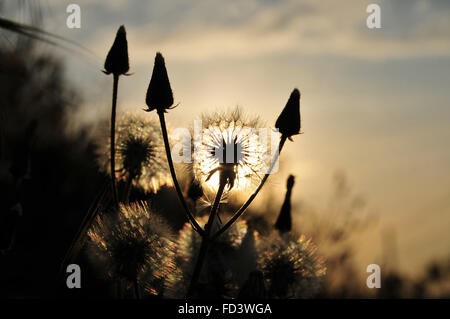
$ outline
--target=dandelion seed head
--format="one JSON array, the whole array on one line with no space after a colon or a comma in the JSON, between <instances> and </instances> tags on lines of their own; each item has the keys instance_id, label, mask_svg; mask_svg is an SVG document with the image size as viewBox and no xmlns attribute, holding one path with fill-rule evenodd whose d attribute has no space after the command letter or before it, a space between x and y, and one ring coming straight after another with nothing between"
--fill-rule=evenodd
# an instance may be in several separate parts
<instances>
[{"instance_id":1,"label":"dandelion seed head","mask_svg":"<svg viewBox=\"0 0 450 319\"><path fill-rule=\"evenodd\" d=\"M303 235L298 238L288 234L281 236L274 232L266 241L259 240L258 255L258 263L264 274L269 291L270 298L305 298L313 296L320 288L321 280L326 272L325 262L317 253L317 247L312 243L310 239L306 239Z\"/></svg>"},{"instance_id":2,"label":"dandelion seed head","mask_svg":"<svg viewBox=\"0 0 450 319\"><path fill-rule=\"evenodd\" d=\"M89 250L91 258L100 263L107 276L112 280L119 279L128 284L128 288L136 282L149 294L160 294L164 289L164 283L167 278L178 275L174 260L176 246L172 239L170 228L161 218L150 212L148 206L144 204L132 204L130 205L121 205L117 215L110 214L103 214L98 216L88 232L91 243Z\"/></svg>"},{"instance_id":3,"label":"dandelion seed head","mask_svg":"<svg viewBox=\"0 0 450 319\"><path fill-rule=\"evenodd\" d=\"M232 111L227 113L215 113L208 115L204 115L202 118L203 127L202 132L202 140L194 142L193 165L194 174L201 184L212 189L217 189L221 182L221 178L225 180L229 189L244 190L255 184L259 180L264 173L265 165L267 161L267 151L263 144L258 131L262 126L258 118L250 119L245 118L238 107Z\"/></svg>"},{"instance_id":4,"label":"dandelion seed head","mask_svg":"<svg viewBox=\"0 0 450 319\"><path fill-rule=\"evenodd\" d=\"M145 192L157 192L160 187L166 185L171 187L172 183L166 161L163 146L163 142L158 123L150 119L134 114L130 113L118 118L116 127L117 131L116 146L116 179L125 181L131 177L133 186L142 188ZM102 144L100 158L108 160L101 163L102 168L109 173L110 167L109 163L110 157L108 140L108 143Z\"/></svg>"}]
</instances>

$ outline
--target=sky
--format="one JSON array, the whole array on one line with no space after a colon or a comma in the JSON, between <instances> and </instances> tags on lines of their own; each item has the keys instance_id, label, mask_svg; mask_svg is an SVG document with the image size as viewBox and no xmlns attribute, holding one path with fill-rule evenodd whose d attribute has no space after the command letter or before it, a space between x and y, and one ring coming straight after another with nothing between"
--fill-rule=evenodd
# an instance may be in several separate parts
<instances>
[{"instance_id":1,"label":"sky","mask_svg":"<svg viewBox=\"0 0 450 319\"><path fill-rule=\"evenodd\" d=\"M132 76L120 78L119 112L144 109L146 90L150 79L155 53L159 51L164 55L175 98L181 104L166 116L172 127L189 127L201 113L240 105L249 113L259 114L268 124L274 123L293 88L298 87L302 93L301 103L303 134L287 145L283 153L279 173L273 176L270 188L282 185L289 174L296 175L293 204L308 203L317 206L319 211L327 205L332 190L331 181L336 171L344 172L353 190L364 197L370 210L380 217L380 223L363 238L359 260L363 266L380 260L383 229L394 230L397 238L398 268L413 274L430 258L449 255L450 249L450 124L450 0L347 1L276 0L189 0L159 1L41 0L44 29L76 41L92 51L93 55L75 55L60 49L59 54L67 65L67 76L83 95L83 106L72 123L74 127L106 117L110 108L111 79L100 72L118 27L124 23L127 31ZM372 2L381 7L381 29L370 29L366 27L367 7ZM66 8L72 2L81 7L81 29L68 29Z\"/></svg>"}]
</instances>

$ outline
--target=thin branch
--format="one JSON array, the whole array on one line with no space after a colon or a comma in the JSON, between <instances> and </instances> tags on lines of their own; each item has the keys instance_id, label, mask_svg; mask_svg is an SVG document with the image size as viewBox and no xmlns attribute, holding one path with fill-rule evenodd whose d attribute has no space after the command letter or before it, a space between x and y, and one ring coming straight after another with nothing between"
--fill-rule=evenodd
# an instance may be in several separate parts
<instances>
[{"instance_id":1,"label":"thin branch","mask_svg":"<svg viewBox=\"0 0 450 319\"><path fill-rule=\"evenodd\" d=\"M204 231L198 223L190 211L185 200L178 182L177 179L172 159L168 137L166 126L165 122L164 111L158 111L158 115L160 120L161 127L164 143L166 153L169 167L175 188L180 201L186 213L188 219L192 225L195 231L196 231L202 236L204 235Z\"/></svg>"},{"instance_id":2,"label":"thin branch","mask_svg":"<svg viewBox=\"0 0 450 319\"><path fill-rule=\"evenodd\" d=\"M210 235L221 199L226 185L226 181L221 178L220 184L213 205L211 209L209 218L207 223L205 227L205 234L202 239L202 241L196 263L191 280L187 295L187 299L188 298L192 297L198 282L204 262L206 258L210 243L212 242L210 239Z\"/></svg>"},{"instance_id":3,"label":"thin branch","mask_svg":"<svg viewBox=\"0 0 450 319\"><path fill-rule=\"evenodd\" d=\"M113 74L113 86L112 105L111 120L110 143L110 165L112 184L114 202L117 207L119 202L118 193L117 189L115 171L115 130L116 112L117 98L117 94L119 75Z\"/></svg>"}]
</instances>

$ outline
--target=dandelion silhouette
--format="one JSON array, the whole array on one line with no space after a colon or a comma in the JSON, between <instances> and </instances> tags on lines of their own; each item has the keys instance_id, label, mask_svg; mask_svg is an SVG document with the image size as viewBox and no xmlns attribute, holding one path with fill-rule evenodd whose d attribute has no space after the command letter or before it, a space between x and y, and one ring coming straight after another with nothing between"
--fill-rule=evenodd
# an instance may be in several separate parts
<instances>
[{"instance_id":1,"label":"dandelion silhouette","mask_svg":"<svg viewBox=\"0 0 450 319\"><path fill-rule=\"evenodd\" d=\"M148 88L146 95L146 103L149 108L144 111L149 112L156 110L160 120L161 130L170 172L176 192L186 214L187 218L197 232L203 233L203 230L193 216L189 209L185 200L180 186L178 182L172 158L169 140L165 120L165 114L168 110L173 108L173 95L164 59L161 53L158 52L155 57L155 61L151 79Z\"/></svg>"},{"instance_id":2,"label":"dandelion silhouette","mask_svg":"<svg viewBox=\"0 0 450 319\"><path fill-rule=\"evenodd\" d=\"M296 88L291 95L285 107L276 122L276 127L281 131L281 136L278 149L273 158L270 166L256 189L243 205L228 221L228 222L211 236L211 227L215 220L219 204L226 185L232 186L235 184L230 182L230 178L235 178L236 174L223 169L231 166L229 165L224 166L219 164L216 171L220 171L218 188L215 201L211 209L209 220L205 227L204 237L195 269L192 278L191 284L187 296L191 296L196 288L197 282L202 268L203 262L208 251L210 242L212 242L229 229L245 211L255 198L264 185L271 173L277 161L280 153L287 139L291 139L292 135L299 134L296 129L300 130L300 115L299 102L300 96L299 92ZM209 173L214 172L214 167ZM210 178L209 174L206 179ZM233 163L235 167L237 164ZM224 145L223 141L221 144ZM235 141L233 137L233 142Z\"/></svg>"},{"instance_id":3,"label":"dandelion silhouette","mask_svg":"<svg viewBox=\"0 0 450 319\"><path fill-rule=\"evenodd\" d=\"M269 237L259 241L258 250L258 263L260 268L263 272L269 291L269 298L306 298L311 297L320 290L322 279L326 272L325 264L322 258L316 254L317 249L310 239L307 240L303 235L297 238L293 235L286 234L282 237L274 231Z\"/></svg>"},{"instance_id":4,"label":"dandelion silhouette","mask_svg":"<svg viewBox=\"0 0 450 319\"><path fill-rule=\"evenodd\" d=\"M127 193L129 192L131 185L138 187L147 192L151 192L156 193L162 185L172 185L167 164L165 160L162 137L157 123L152 120L143 117L136 114L129 113L124 115L117 120L117 129L118 137L114 144L117 151L115 154L116 172L116 178L125 181L127 185ZM109 162L111 157L107 156L108 163L103 162L104 156L99 156L102 166L109 171L110 167ZM102 154L108 151L106 145L101 150Z\"/></svg>"},{"instance_id":5,"label":"dandelion silhouette","mask_svg":"<svg viewBox=\"0 0 450 319\"><path fill-rule=\"evenodd\" d=\"M287 139L291 139L292 135L299 134L300 130L300 102L299 104L300 96L298 89L294 89L290 96L286 105L277 120L275 126L279 129L281 136L278 148L278 152L276 152L267 171L254 192L233 216L218 232L213 235L213 239L218 237L224 232L245 212L262 188L269 177L275 165Z\"/></svg>"},{"instance_id":6,"label":"dandelion silhouette","mask_svg":"<svg viewBox=\"0 0 450 319\"><path fill-rule=\"evenodd\" d=\"M126 289L134 288L135 296L139 299L142 287L145 294L156 295L162 294L164 290L164 282L167 278L176 276L177 272L174 262L175 252L175 245L172 240L171 230L161 218L152 213L145 204L137 204L125 205L121 204L116 216L105 214L97 216L96 220L87 233L92 242L89 248L90 257L101 266L111 280L115 280L124 285Z\"/></svg>"},{"instance_id":7,"label":"dandelion silhouette","mask_svg":"<svg viewBox=\"0 0 450 319\"><path fill-rule=\"evenodd\" d=\"M214 189L217 189L222 182L228 185L228 189L245 190L260 180L267 155L262 145L257 129L262 127L258 118L248 119L243 116L241 109L237 108L227 113L214 113L202 116L202 122L204 126L202 133L203 139L194 145L196 151L193 156L193 172L196 177L202 184Z\"/></svg>"},{"instance_id":8,"label":"dandelion silhouette","mask_svg":"<svg viewBox=\"0 0 450 319\"><path fill-rule=\"evenodd\" d=\"M128 49L126 37L126 32L124 26L121 26L117 32L115 40L110 50L107 55L104 66L105 70L103 72L108 75L113 73L113 82L112 105L111 118L110 141L110 167L114 200L116 205L118 205L119 201L116 182L115 171L115 128L116 114L117 96L119 76L122 75L127 75L129 68Z\"/></svg>"}]
</instances>

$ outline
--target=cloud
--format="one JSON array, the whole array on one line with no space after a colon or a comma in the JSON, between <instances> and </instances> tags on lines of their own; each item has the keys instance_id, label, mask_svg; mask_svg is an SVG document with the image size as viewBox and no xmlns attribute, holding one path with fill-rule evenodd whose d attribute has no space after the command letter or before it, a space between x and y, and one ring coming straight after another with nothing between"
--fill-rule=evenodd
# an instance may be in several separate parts
<instances>
[{"instance_id":1,"label":"cloud","mask_svg":"<svg viewBox=\"0 0 450 319\"><path fill-rule=\"evenodd\" d=\"M238 1L196 1L189 5L180 0L169 4L156 1L150 5L141 5L141 12L148 12L149 18L145 19L136 13L140 6L131 1L128 5L114 6L118 21L124 21L127 25L130 41L134 46L134 57L137 63L148 61L148 52L163 51L173 59L184 61L196 61L208 59L244 59L253 57L282 54L305 55L331 55L374 60L397 59L428 56L450 56L450 9L439 1L413 2L408 6L401 2L394 5L387 1L380 1L382 20L382 29L369 30L366 26L366 6L371 1L353 1L344 3L332 1L300 1L288 0L277 2L251 0L247 2ZM111 33L111 19L102 25L100 19L98 28L94 28L89 46L99 50L105 46L105 32ZM130 14L126 15L123 10L128 10ZM137 15L141 19L132 19Z\"/></svg>"}]
</instances>

